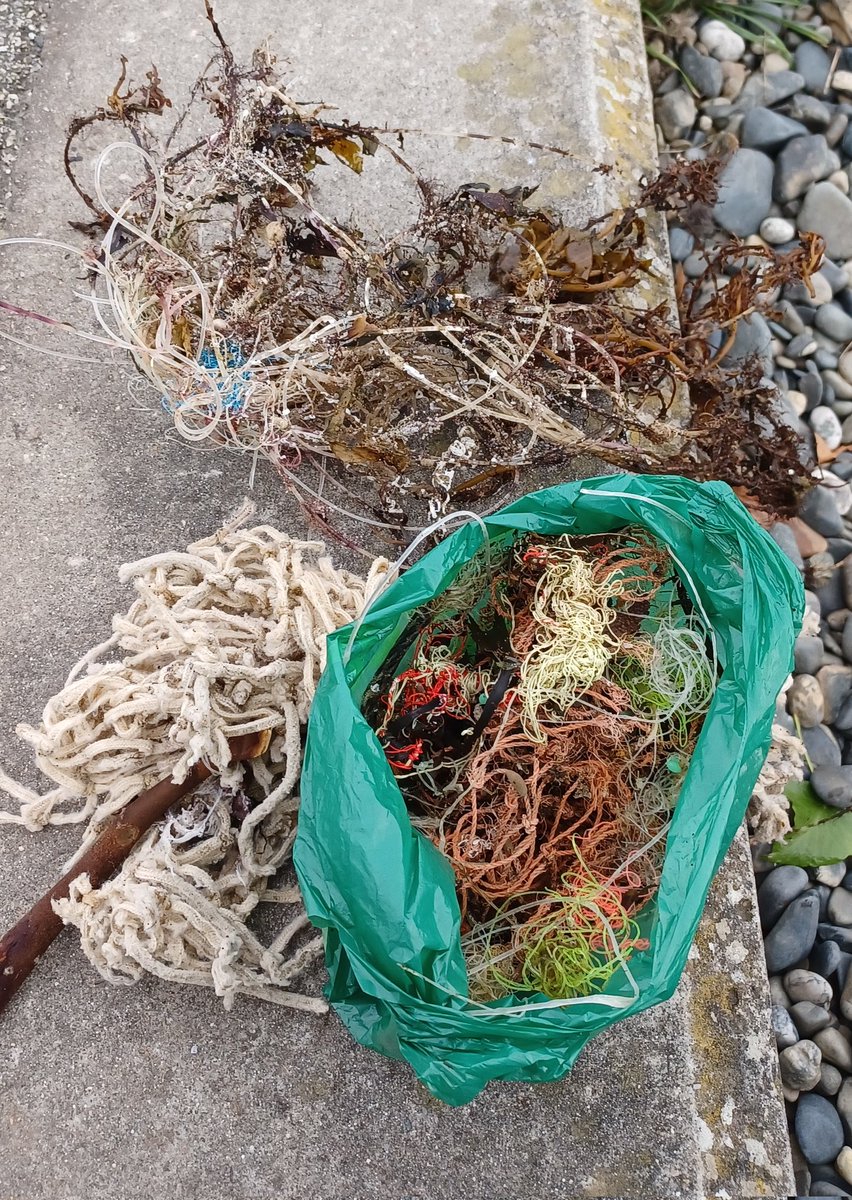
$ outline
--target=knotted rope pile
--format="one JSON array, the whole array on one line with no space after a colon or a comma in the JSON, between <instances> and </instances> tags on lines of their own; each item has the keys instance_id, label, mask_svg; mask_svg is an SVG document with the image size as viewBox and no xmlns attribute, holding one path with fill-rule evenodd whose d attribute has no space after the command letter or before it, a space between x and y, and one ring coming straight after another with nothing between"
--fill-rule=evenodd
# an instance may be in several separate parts
<instances>
[{"instance_id":1,"label":"knotted rope pile","mask_svg":"<svg viewBox=\"0 0 852 1200\"><path fill-rule=\"evenodd\" d=\"M324 1000L290 991L298 975L319 955L322 940L297 938L307 924L296 885L276 889L270 883L289 859L294 841L302 750L301 734L324 662L326 634L355 618L387 564L378 559L366 580L334 568L321 543L296 541L268 526L240 529L252 510L245 510L225 528L181 552L164 553L121 567L120 578L133 583L137 596L126 615L114 617L112 636L77 662L61 692L48 701L39 726L19 725L17 734L34 748L37 767L58 786L42 795L0 773L0 787L19 802L19 812L0 812L0 823L15 823L35 831L50 825L87 822L82 849L95 839L105 820L143 790L169 776L179 783L202 757L220 776L204 784L139 842L116 877L96 890L83 874L56 908L65 923L79 928L84 953L106 980L130 985L148 972L165 980L213 987L229 1009L240 993L311 1011L325 1011ZM289 920L270 944L264 944L245 923L261 901L294 906ZM270 729L271 741L263 756L243 765L229 765L228 738Z\"/></svg>"}]
</instances>

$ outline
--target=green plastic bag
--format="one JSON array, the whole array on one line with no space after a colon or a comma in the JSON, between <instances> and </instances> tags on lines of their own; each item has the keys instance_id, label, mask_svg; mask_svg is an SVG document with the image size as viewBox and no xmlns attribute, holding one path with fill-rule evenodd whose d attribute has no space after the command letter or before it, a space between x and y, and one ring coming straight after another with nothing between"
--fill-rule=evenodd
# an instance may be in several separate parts
<instances>
[{"instance_id":1,"label":"green plastic bag","mask_svg":"<svg viewBox=\"0 0 852 1200\"><path fill-rule=\"evenodd\" d=\"M505 998L482 1006L469 1001L459 934L460 919L451 867L435 846L412 828L402 797L379 742L359 710L365 692L414 610L444 590L483 542L482 528L474 521L455 531L393 583L368 611L347 654L352 626L328 638L328 662L310 714L295 862L308 914L325 931L329 1000L357 1042L409 1063L429 1090L448 1104L466 1104L491 1080L552 1081L564 1076L590 1038L611 1024L669 998L678 984L712 879L740 823L768 749L776 696L791 668L793 643L803 616L804 592L797 571L723 483L698 484L676 477L615 475L566 484L529 495L484 520L490 539L511 530L547 535L597 533L640 523L669 547L691 599L713 627L721 675L673 815L658 894L643 913L643 931L651 947L629 959L630 976L620 967L602 995L568 1001Z\"/></svg>"}]
</instances>

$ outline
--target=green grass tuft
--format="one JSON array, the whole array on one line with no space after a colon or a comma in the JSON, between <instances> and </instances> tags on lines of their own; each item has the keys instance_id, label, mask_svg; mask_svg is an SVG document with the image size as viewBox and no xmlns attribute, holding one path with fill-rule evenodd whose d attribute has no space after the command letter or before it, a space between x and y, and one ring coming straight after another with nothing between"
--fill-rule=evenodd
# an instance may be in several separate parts
<instances>
[{"instance_id":1,"label":"green grass tuft","mask_svg":"<svg viewBox=\"0 0 852 1200\"><path fill-rule=\"evenodd\" d=\"M722 21L745 39L747 43L762 42L765 48L781 54L790 62L792 57L775 26L779 22L782 30L825 45L827 40L817 35L812 27L800 23L784 14L785 0L768 0L760 7L750 3L739 3L735 0L642 0L641 9L647 34L666 33L668 19L678 13L694 12L697 19L710 18ZM778 11L772 14L769 5ZM659 53L654 56L664 58Z\"/></svg>"}]
</instances>

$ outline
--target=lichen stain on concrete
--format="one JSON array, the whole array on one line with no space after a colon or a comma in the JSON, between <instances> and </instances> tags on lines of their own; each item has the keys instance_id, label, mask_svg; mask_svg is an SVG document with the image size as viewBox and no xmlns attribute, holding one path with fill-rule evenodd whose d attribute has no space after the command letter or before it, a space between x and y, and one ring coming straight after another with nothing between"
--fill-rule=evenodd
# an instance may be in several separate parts
<instances>
[{"instance_id":1,"label":"lichen stain on concrete","mask_svg":"<svg viewBox=\"0 0 852 1200\"><path fill-rule=\"evenodd\" d=\"M729 961L735 964L741 964L748 956L748 951L741 941L735 939L725 947L725 958Z\"/></svg>"},{"instance_id":2,"label":"lichen stain on concrete","mask_svg":"<svg viewBox=\"0 0 852 1200\"><path fill-rule=\"evenodd\" d=\"M707 1123L703 1119L699 1117L697 1122L698 1126L698 1134L697 1143L699 1148L703 1153L712 1150L714 1143L714 1135Z\"/></svg>"},{"instance_id":3,"label":"lichen stain on concrete","mask_svg":"<svg viewBox=\"0 0 852 1200\"><path fill-rule=\"evenodd\" d=\"M470 37L477 47L476 57L455 67L458 77L468 85L467 118L487 127L487 131L519 140L516 146L505 146L512 173L521 181L539 183L538 200L580 210L585 220L601 209L604 181L591 170L598 165L597 148L589 143L599 140L594 92L584 93L555 88L554 80L564 78L565 46L577 46L578 26L553 0L533 2L521 10L513 4L497 3ZM570 153L570 158L560 158L524 145L525 138L560 147Z\"/></svg>"},{"instance_id":4,"label":"lichen stain on concrete","mask_svg":"<svg viewBox=\"0 0 852 1200\"><path fill-rule=\"evenodd\" d=\"M475 63L462 65L458 69L459 76L467 82L481 84L497 79L504 94L515 99L534 99L547 89L547 71L538 47L539 35L527 23L513 25L503 33L498 45L486 53Z\"/></svg>"},{"instance_id":5,"label":"lichen stain on concrete","mask_svg":"<svg viewBox=\"0 0 852 1200\"><path fill-rule=\"evenodd\" d=\"M771 1164L766 1149L762 1141L751 1138L746 1138L744 1143L747 1152L752 1162L757 1166L763 1168L771 1167Z\"/></svg>"},{"instance_id":6,"label":"lichen stain on concrete","mask_svg":"<svg viewBox=\"0 0 852 1200\"><path fill-rule=\"evenodd\" d=\"M650 133L654 127L649 113L642 113L647 104L647 90L644 86L644 48L635 33L633 13L626 11L622 0L592 0L599 17L595 42L597 83L601 99L600 127L611 147L621 171L629 163L633 170L634 182L654 163L656 148Z\"/></svg>"}]
</instances>

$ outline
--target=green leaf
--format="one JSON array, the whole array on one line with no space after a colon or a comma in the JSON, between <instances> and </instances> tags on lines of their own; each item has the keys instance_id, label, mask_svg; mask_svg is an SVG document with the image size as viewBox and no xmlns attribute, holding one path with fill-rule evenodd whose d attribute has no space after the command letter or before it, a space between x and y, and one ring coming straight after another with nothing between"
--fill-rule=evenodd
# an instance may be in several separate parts
<instances>
[{"instance_id":1,"label":"green leaf","mask_svg":"<svg viewBox=\"0 0 852 1200\"><path fill-rule=\"evenodd\" d=\"M838 813L834 818L792 832L783 842L777 843L768 857L777 865L794 865L804 867L816 867L838 862L852 855L852 811Z\"/></svg>"},{"instance_id":2,"label":"green leaf","mask_svg":"<svg viewBox=\"0 0 852 1200\"><path fill-rule=\"evenodd\" d=\"M838 810L822 802L817 796L810 783L803 781L792 781L785 787L785 794L790 801L794 816L793 825L796 832L803 829L834 818L838 815Z\"/></svg>"}]
</instances>

